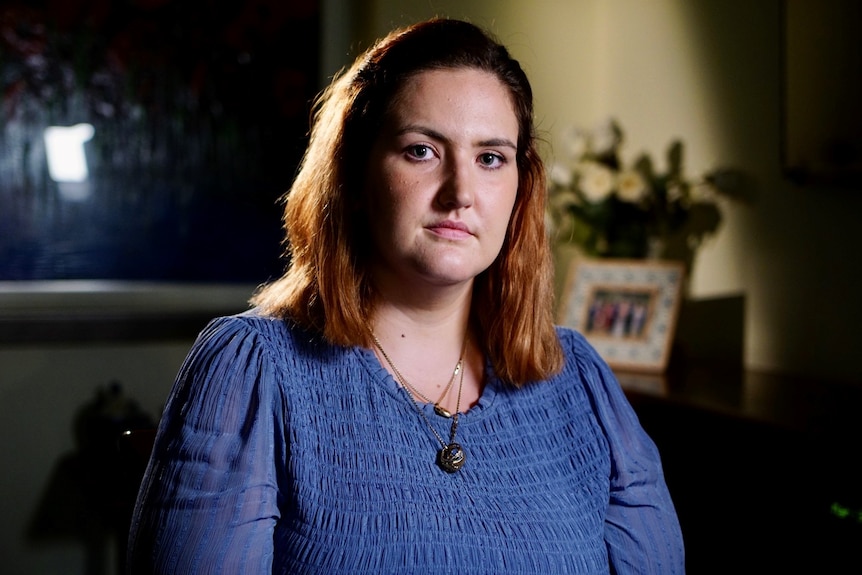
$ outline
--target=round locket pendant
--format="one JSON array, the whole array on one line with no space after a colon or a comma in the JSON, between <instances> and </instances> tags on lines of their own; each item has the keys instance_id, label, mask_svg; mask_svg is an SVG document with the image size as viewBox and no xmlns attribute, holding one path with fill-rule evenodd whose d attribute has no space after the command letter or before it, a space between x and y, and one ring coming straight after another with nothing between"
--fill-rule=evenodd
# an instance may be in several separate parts
<instances>
[{"instance_id":1,"label":"round locket pendant","mask_svg":"<svg viewBox=\"0 0 862 575\"><path fill-rule=\"evenodd\" d=\"M461 469L464 464L466 457L465 451L460 444L453 442L443 448L438 455L438 462L442 469L450 473L456 472Z\"/></svg>"}]
</instances>

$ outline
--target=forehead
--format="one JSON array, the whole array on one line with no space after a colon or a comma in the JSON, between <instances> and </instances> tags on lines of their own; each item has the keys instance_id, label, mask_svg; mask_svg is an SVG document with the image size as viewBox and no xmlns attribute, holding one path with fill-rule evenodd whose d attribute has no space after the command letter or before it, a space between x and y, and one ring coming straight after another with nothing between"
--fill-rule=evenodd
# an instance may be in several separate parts
<instances>
[{"instance_id":1,"label":"forehead","mask_svg":"<svg viewBox=\"0 0 862 575\"><path fill-rule=\"evenodd\" d=\"M463 112L468 108L477 113L485 112L489 117L504 121L511 120L517 134L520 121L511 90L493 73L478 68L465 67L422 70L407 77L395 93L388 107L388 115L402 116L406 114L412 116L432 115L434 111L443 112L454 109Z\"/></svg>"}]
</instances>

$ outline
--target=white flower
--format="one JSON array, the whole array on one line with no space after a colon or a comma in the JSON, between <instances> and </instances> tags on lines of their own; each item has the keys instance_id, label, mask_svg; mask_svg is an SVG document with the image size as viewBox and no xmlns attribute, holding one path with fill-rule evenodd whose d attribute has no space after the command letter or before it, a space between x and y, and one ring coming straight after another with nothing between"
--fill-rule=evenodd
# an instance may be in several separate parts
<instances>
[{"instance_id":1,"label":"white flower","mask_svg":"<svg viewBox=\"0 0 862 575\"><path fill-rule=\"evenodd\" d=\"M612 192L614 184L614 174L609 168L596 162L584 162L581 167L581 176L579 182L579 186L585 197L591 202L597 202L606 198Z\"/></svg>"},{"instance_id":2,"label":"white flower","mask_svg":"<svg viewBox=\"0 0 862 575\"><path fill-rule=\"evenodd\" d=\"M589 152L590 144L590 138L588 133L582 129L578 128L571 128L565 133L563 141L564 147L570 158L578 160Z\"/></svg>"},{"instance_id":3,"label":"white flower","mask_svg":"<svg viewBox=\"0 0 862 575\"><path fill-rule=\"evenodd\" d=\"M639 172L635 170L626 170L620 174L617 180L617 195L620 200L632 203L637 203L644 197L647 192L647 186L645 181Z\"/></svg>"},{"instance_id":4,"label":"white flower","mask_svg":"<svg viewBox=\"0 0 862 575\"><path fill-rule=\"evenodd\" d=\"M620 145L622 141L622 133L619 127L610 117L599 125L594 132L593 141L594 150L596 154L601 155L614 153Z\"/></svg>"},{"instance_id":5,"label":"white flower","mask_svg":"<svg viewBox=\"0 0 862 575\"><path fill-rule=\"evenodd\" d=\"M560 187L566 188L570 186L573 179L573 175L570 169L559 163L554 163L551 167L548 176L551 183Z\"/></svg>"}]
</instances>

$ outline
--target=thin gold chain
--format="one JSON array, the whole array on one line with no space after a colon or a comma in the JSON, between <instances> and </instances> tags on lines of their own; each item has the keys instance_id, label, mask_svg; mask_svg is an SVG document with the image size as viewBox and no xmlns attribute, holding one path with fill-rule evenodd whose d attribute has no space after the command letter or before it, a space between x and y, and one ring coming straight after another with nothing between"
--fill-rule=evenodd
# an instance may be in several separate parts
<instances>
[{"instance_id":1,"label":"thin gold chain","mask_svg":"<svg viewBox=\"0 0 862 575\"><path fill-rule=\"evenodd\" d=\"M464 375L464 370L462 364L464 351L466 348L467 338L465 335L465 339L462 349L462 357L459 361L456 370L460 371L460 378L455 412L452 416L452 422L450 429L449 443L447 444L428 419L426 415L412 394L408 392L408 396L417 411L424 420L440 444L444 449L450 444L454 443L457 431ZM382 346L376 335L372 330L371 334L374 344L381 353L388 364L392 369L404 389L415 392L414 388L410 385L397 368ZM416 393L420 398L423 395ZM427 404L431 402L426 400Z\"/></svg>"},{"instance_id":2,"label":"thin gold chain","mask_svg":"<svg viewBox=\"0 0 862 575\"><path fill-rule=\"evenodd\" d=\"M439 414L441 409L440 404L449 392L457 375L463 371L463 360L466 348L468 338L465 336L461 351L460 357L446 386L436 402L434 402L422 393L409 382L397 368L394 363L385 351L376 335L372 330L371 334L374 342L388 364L392 369L400 383L416 396L426 403L433 403Z\"/></svg>"}]
</instances>

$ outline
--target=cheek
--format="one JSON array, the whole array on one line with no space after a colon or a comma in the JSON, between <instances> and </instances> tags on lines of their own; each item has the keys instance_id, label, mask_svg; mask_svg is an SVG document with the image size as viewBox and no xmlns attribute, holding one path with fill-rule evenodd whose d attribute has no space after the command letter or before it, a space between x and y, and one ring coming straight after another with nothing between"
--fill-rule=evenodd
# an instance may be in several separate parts
<instances>
[{"instance_id":1,"label":"cheek","mask_svg":"<svg viewBox=\"0 0 862 575\"><path fill-rule=\"evenodd\" d=\"M417 182L397 173L388 173L376 181L376 188L370 191L376 215L391 223L395 223L409 216L412 211L416 209L418 201L418 193L419 187Z\"/></svg>"},{"instance_id":2,"label":"cheek","mask_svg":"<svg viewBox=\"0 0 862 575\"><path fill-rule=\"evenodd\" d=\"M382 158L370 169L366 180L365 191L370 203L379 208L385 205L389 205L396 201L399 194L399 190L405 185L403 176L394 169Z\"/></svg>"},{"instance_id":3,"label":"cheek","mask_svg":"<svg viewBox=\"0 0 862 575\"><path fill-rule=\"evenodd\" d=\"M369 223L372 223L385 215L392 203L391 196L391 186L385 175L377 171L368 176L366 179L363 196L363 206L365 214L369 219Z\"/></svg>"},{"instance_id":4,"label":"cheek","mask_svg":"<svg viewBox=\"0 0 862 575\"><path fill-rule=\"evenodd\" d=\"M388 246L396 241L401 226L405 217L405 198L402 187L397 182L380 174L377 178L369 179L365 190L364 215L364 224L369 230L378 248Z\"/></svg>"}]
</instances>

